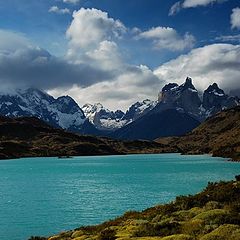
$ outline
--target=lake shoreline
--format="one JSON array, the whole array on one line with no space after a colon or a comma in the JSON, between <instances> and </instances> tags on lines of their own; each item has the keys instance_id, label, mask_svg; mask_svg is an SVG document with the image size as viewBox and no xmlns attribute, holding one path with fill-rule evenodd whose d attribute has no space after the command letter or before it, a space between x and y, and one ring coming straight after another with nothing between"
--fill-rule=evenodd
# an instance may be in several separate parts
<instances>
[{"instance_id":1,"label":"lake shoreline","mask_svg":"<svg viewBox=\"0 0 240 240\"><path fill-rule=\"evenodd\" d=\"M217 183L208 183L208 186L198 193L194 195L182 196L178 196L175 201L162 205L157 205L139 212L135 211L129 211L115 219L104 222L102 224L90 226L84 226L49 237L32 237L28 240L68 240L72 239L81 240L95 239L98 240L111 239L128 240L132 239L167 240L192 240L197 238L202 240L219 239L226 239L232 237L228 239L238 239L240 236L240 215L235 208L235 204L237 204L240 196L240 177L236 175L236 180L225 182L221 181Z\"/></svg>"}]
</instances>

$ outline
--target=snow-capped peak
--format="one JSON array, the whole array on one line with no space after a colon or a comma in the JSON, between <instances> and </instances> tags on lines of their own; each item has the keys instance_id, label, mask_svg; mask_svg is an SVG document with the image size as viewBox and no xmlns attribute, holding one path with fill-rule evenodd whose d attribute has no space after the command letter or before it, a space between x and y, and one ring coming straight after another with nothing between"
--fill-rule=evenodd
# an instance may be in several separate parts
<instances>
[{"instance_id":1,"label":"snow-capped peak","mask_svg":"<svg viewBox=\"0 0 240 240\"><path fill-rule=\"evenodd\" d=\"M127 111L123 119L128 120L126 121L131 122L142 116L153 109L157 104L157 101L153 101L149 99L146 99L141 102L137 102L132 105Z\"/></svg>"},{"instance_id":2,"label":"snow-capped peak","mask_svg":"<svg viewBox=\"0 0 240 240\"><path fill-rule=\"evenodd\" d=\"M83 106L82 109L85 115L89 120L92 124L94 124L97 129L104 130L114 130L119 128L123 126L126 122L126 121L121 120L124 115L124 114L121 110L117 110L116 112L110 110L106 108L100 103L90 104L88 103Z\"/></svg>"},{"instance_id":3,"label":"snow-capped peak","mask_svg":"<svg viewBox=\"0 0 240 240\"><path fill-rule=\"evenodd\" d=\"M83 112L77 104L71 97L67 96L60 97L56 99L51 96L45 92L34 88L24 89L25 90L18 89L14 94L10 95L0 95L0 114L11 117L30 116L34 116L39 118L43 120L56 127L59 127L70 130L80 131L81 128L86 119Z\"/></svg>"}]
</instances>

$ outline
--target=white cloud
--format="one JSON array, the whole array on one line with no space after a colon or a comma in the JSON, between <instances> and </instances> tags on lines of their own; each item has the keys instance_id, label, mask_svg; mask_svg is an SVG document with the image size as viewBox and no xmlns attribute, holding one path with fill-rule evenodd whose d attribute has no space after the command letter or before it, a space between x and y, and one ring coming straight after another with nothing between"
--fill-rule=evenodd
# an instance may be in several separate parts
<instances>
[{"instance_id":1,"label":"white cloud","mask_svg":"<svg viewBox=\"0 0 240 240\"><path fill-rule=\"evenodd\" d=\"M80 0L63 0L64 3L76 4L80 2Z\"/></svg>"},{"instance_id":2,"label":"white cloud","mask_svg":"<svg viewBox=\"0 0 240 240\"><path fill-rule=\"evenodd\" d=\"M70 89L52 89L55 96L63 94L62 93L74 96L78 102L84 104L88 102L92 103L96 102L100 102L109 108L114 109L125 109L129 107L129 105L140 99L157 97L157 90L162 83L148 67L130 65L125 62L122 52L119 48L117 42L120 41L128 30L121 21L109 17L107 13L96 9L86 9L82 8L73 14L73 20L66 33L69 40L69 47L67 57L68 60L74 63L84 63L92 67L96 67L112 75L111 79L101 82L92 85L84 88L79 85L75 85ZM136 34L141 30L133 29L134 34Z\"/></svg>"},{"instance_id":3,"label":"white cloud","mask_svg":"<svg viewBox=\"0 0 240 240\"><path fill-rule=\"evenodd\" d=\"M135 67L133 66L124 73L116 77L115 81L108 81L97 83L86 88L82 88L76 85L69 89L55 89L48 92L54 96L67 95L65 94L72 96L81 106L87 103L91 103L100 102L109 109L116 110L118 109L127 110L130 105L140 100L148 98L155 100L157 100L157 97L159 90L164 83L159 80L152 72L150 69L145 66L141 66Z\"/></svg>"},{"instance_id":4,"label":"white cloud","mask_svg":"<svg viewBox=\"0 0 240 240\"><path fill-rule=\"evenodd\" d=\"M181 51L185 49L192 48L195 42L195 40L194 36L188 33L187 32L184 36L180 36L175 29L168 27L156 27L144 32L142 32L136 37L139 39L148 39L153 40L153 42L154 48L159 49L167 49L171 51Z\"/></svg>"},{"instance_id":5,"label":"white cloud","mask_svg":"<svg viewBox=\"0 0 240 240\"><path fill-rule=\"evenodd\" d=\"M221 3L222 3L229 0L185 0L183 1L179 1L177 2L173 5L172 6L169 11L169 16L172 16L178 13L181 9L186 8L193 8L201 6L206 6L210 4Z\"/></svg>"},{"instance_id":6,"label":"white cloud","mask_svg":"<svg viewBox=\"0 0 240 240\"><path fill-rule=\"evenodd\" d=\"M170 16L172 16L176 14L181 10L182 6L182 5L181 1L176 2L173 6L172 4L172 7L170 8L169 15Z\"/></svg>"},{"instance_id":7,"label":"white cloud","mask_svg":"<svg viewBox=\"0 0 240 240\"><path fill-rule=\"evenodd\" d=\"M112 70L117 70L123 65L122 58L117 45L115 42L106 40L101 42L100 43L98 48L91 51L86 52L85 59L90 65L102 67L100 68L111 71Z\"/></svg>"},{"instance_id":8,"label":"white cloud","mask_svg":"<svg viewBox=\"0 0 240 240\"><path fill-rule=\"evenodd\" d=\"M66 33L68 38L70 42L70 51L82 50L90 49L98 47L99 43L105 40L109 40L110 41L115 38L119 38L126 30L126 28L119 20L115 20L109 17L107 13L100 10L94 9L89 9L81 8L80 10L73 13L73 19L71 24Z\"/></svg>"},{"instance_id":9,"label":"white cloud","mask_svg":"<svg viewBox=\"0 0 240 240\"><path fill-rule=\"evenodd\" d=\"M223 35L215 38L215 40L225 42L240 42L240 34L235 34L237 35Z\"/></svg>"},{"instance_id":10,"label":"white cloud","mask_svg":"<svg viewBox=\"0 0 240 240\"><path fill-rule=\"evenodd\" d=\"M235 28L240 29L240 9L238 6L236 9L235 7L232 11L231 18L231 26L233 30Z\"/></svg>"},{"instance_id":11,"label":"white cloud","mask_svg":"<svg viewBox=\"0 0 240 240\"><path fill-rule=\"evenodd\" d=\"M0 53L5 52L10 52L16 49L23 49L31 46L32 45L31 43L23 34L11 31L1 30L0 28Z\"/></svg>"},{"instance_id":12,"label":"white cloud","mask_svg":"<svg viewBox=\"0 0 240 240\"><path fill-rule=\"evenodd\" d=\"M49 11L50 13L65 14L71 14L70 10L67 8L60 9L60 8L56 6L51 6L53 7L50 7Z\"/></svg>"},{"instance_id":13,"label":"white cloud","mask_svg":"<svg viewBox=\"0 0 240 240\"><path fill-rule=\"evenodd\" d=\"M224 44L213 44L200 48L194 49L188 54L180 56L174 60L164 64L155 70L154 72L158 77L164 81L182 83L187 76L192 77L195 85L201 90L203 90L207 88L210 83L216 82L224 89L230 91L230 90L239 89L240 85L240 45Z\"/></svg>"},{"instance_id":14,"label":"white cloud","mask_svg":"<svg viewBox=\"0 0 240 240\"><path fill-rule=\"evenodd\" d=\"M200 6L206 6L210 4L219 3L226 1L227 0L185 0L182 5L184 9L185 8L192 8Z\"/></svg>"}]
</instances>

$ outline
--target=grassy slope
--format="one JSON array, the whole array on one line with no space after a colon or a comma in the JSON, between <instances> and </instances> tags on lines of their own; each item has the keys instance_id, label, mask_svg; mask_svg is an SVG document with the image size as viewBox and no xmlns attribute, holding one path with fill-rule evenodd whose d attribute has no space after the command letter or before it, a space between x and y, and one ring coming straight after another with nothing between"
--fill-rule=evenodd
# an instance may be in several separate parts
<instances>
[{"instance_id":1,"label":"grassy slope","mask_svg":"<svg viewBox=\"0 0 240 240\"><path fill-rule=\"evenodd\" d=\"M126 240L135 239L148 240L192 240L196 239L205 240L235 240L240 239L240 181L232 181L230 182L210 183L206 189L200 193L193 196L182 197L177 197L175 201L169 204L156 206L140 212L128 212L122 216L114 220L109 221L97 226L81 227L72 231L64 232L58 235L47 238L37 238L32 237L31 239L68 240L88 240L92 239L101 240L109 240L113 239Z\"/></svg>"},{"instance_id":2,"label":"grassy slope","mask_svg":"<svg viewBox=\"0 0 240 240\"><path fill-rule=\"evenodd\" d=\"M209 153L214 155L212 156L219 156L223 157L232 158L233 160L240 161L240 106L235 108L223 111L212 117L203 123L189 134L185 136L181 137L159 138L157 142L171 146L172 148L176 148L180 152L184 154L196 154Z\"/></svg>"}]
</instances>

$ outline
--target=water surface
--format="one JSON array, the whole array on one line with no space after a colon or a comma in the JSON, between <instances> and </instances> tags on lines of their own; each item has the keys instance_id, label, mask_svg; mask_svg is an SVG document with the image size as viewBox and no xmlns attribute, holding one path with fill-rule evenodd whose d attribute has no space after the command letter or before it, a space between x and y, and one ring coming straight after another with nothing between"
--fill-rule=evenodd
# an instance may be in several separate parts
<instances>
[{"instance_id":1,"label":"water surface","mask_svg":"<svg viewBox=\"0 0 240 240\"><path fill-rule=\"evenodd\" d=\"M213 158L207 155L197 156L184 156L177 154L161 154L157 155L106 156L102 157L77 157L70 159L46 158L33 158L4 161L0 161L0 240L26 240L32 235L47 236L65 230L73 229L82 225L96 224L117 216L128 210L141 210L159 203L165 203L171 201L178 195L197 193L205 187L209 181L230 180L240 173L240 164L227 161L221 158Z\"/></svg>"}]
</instances>

